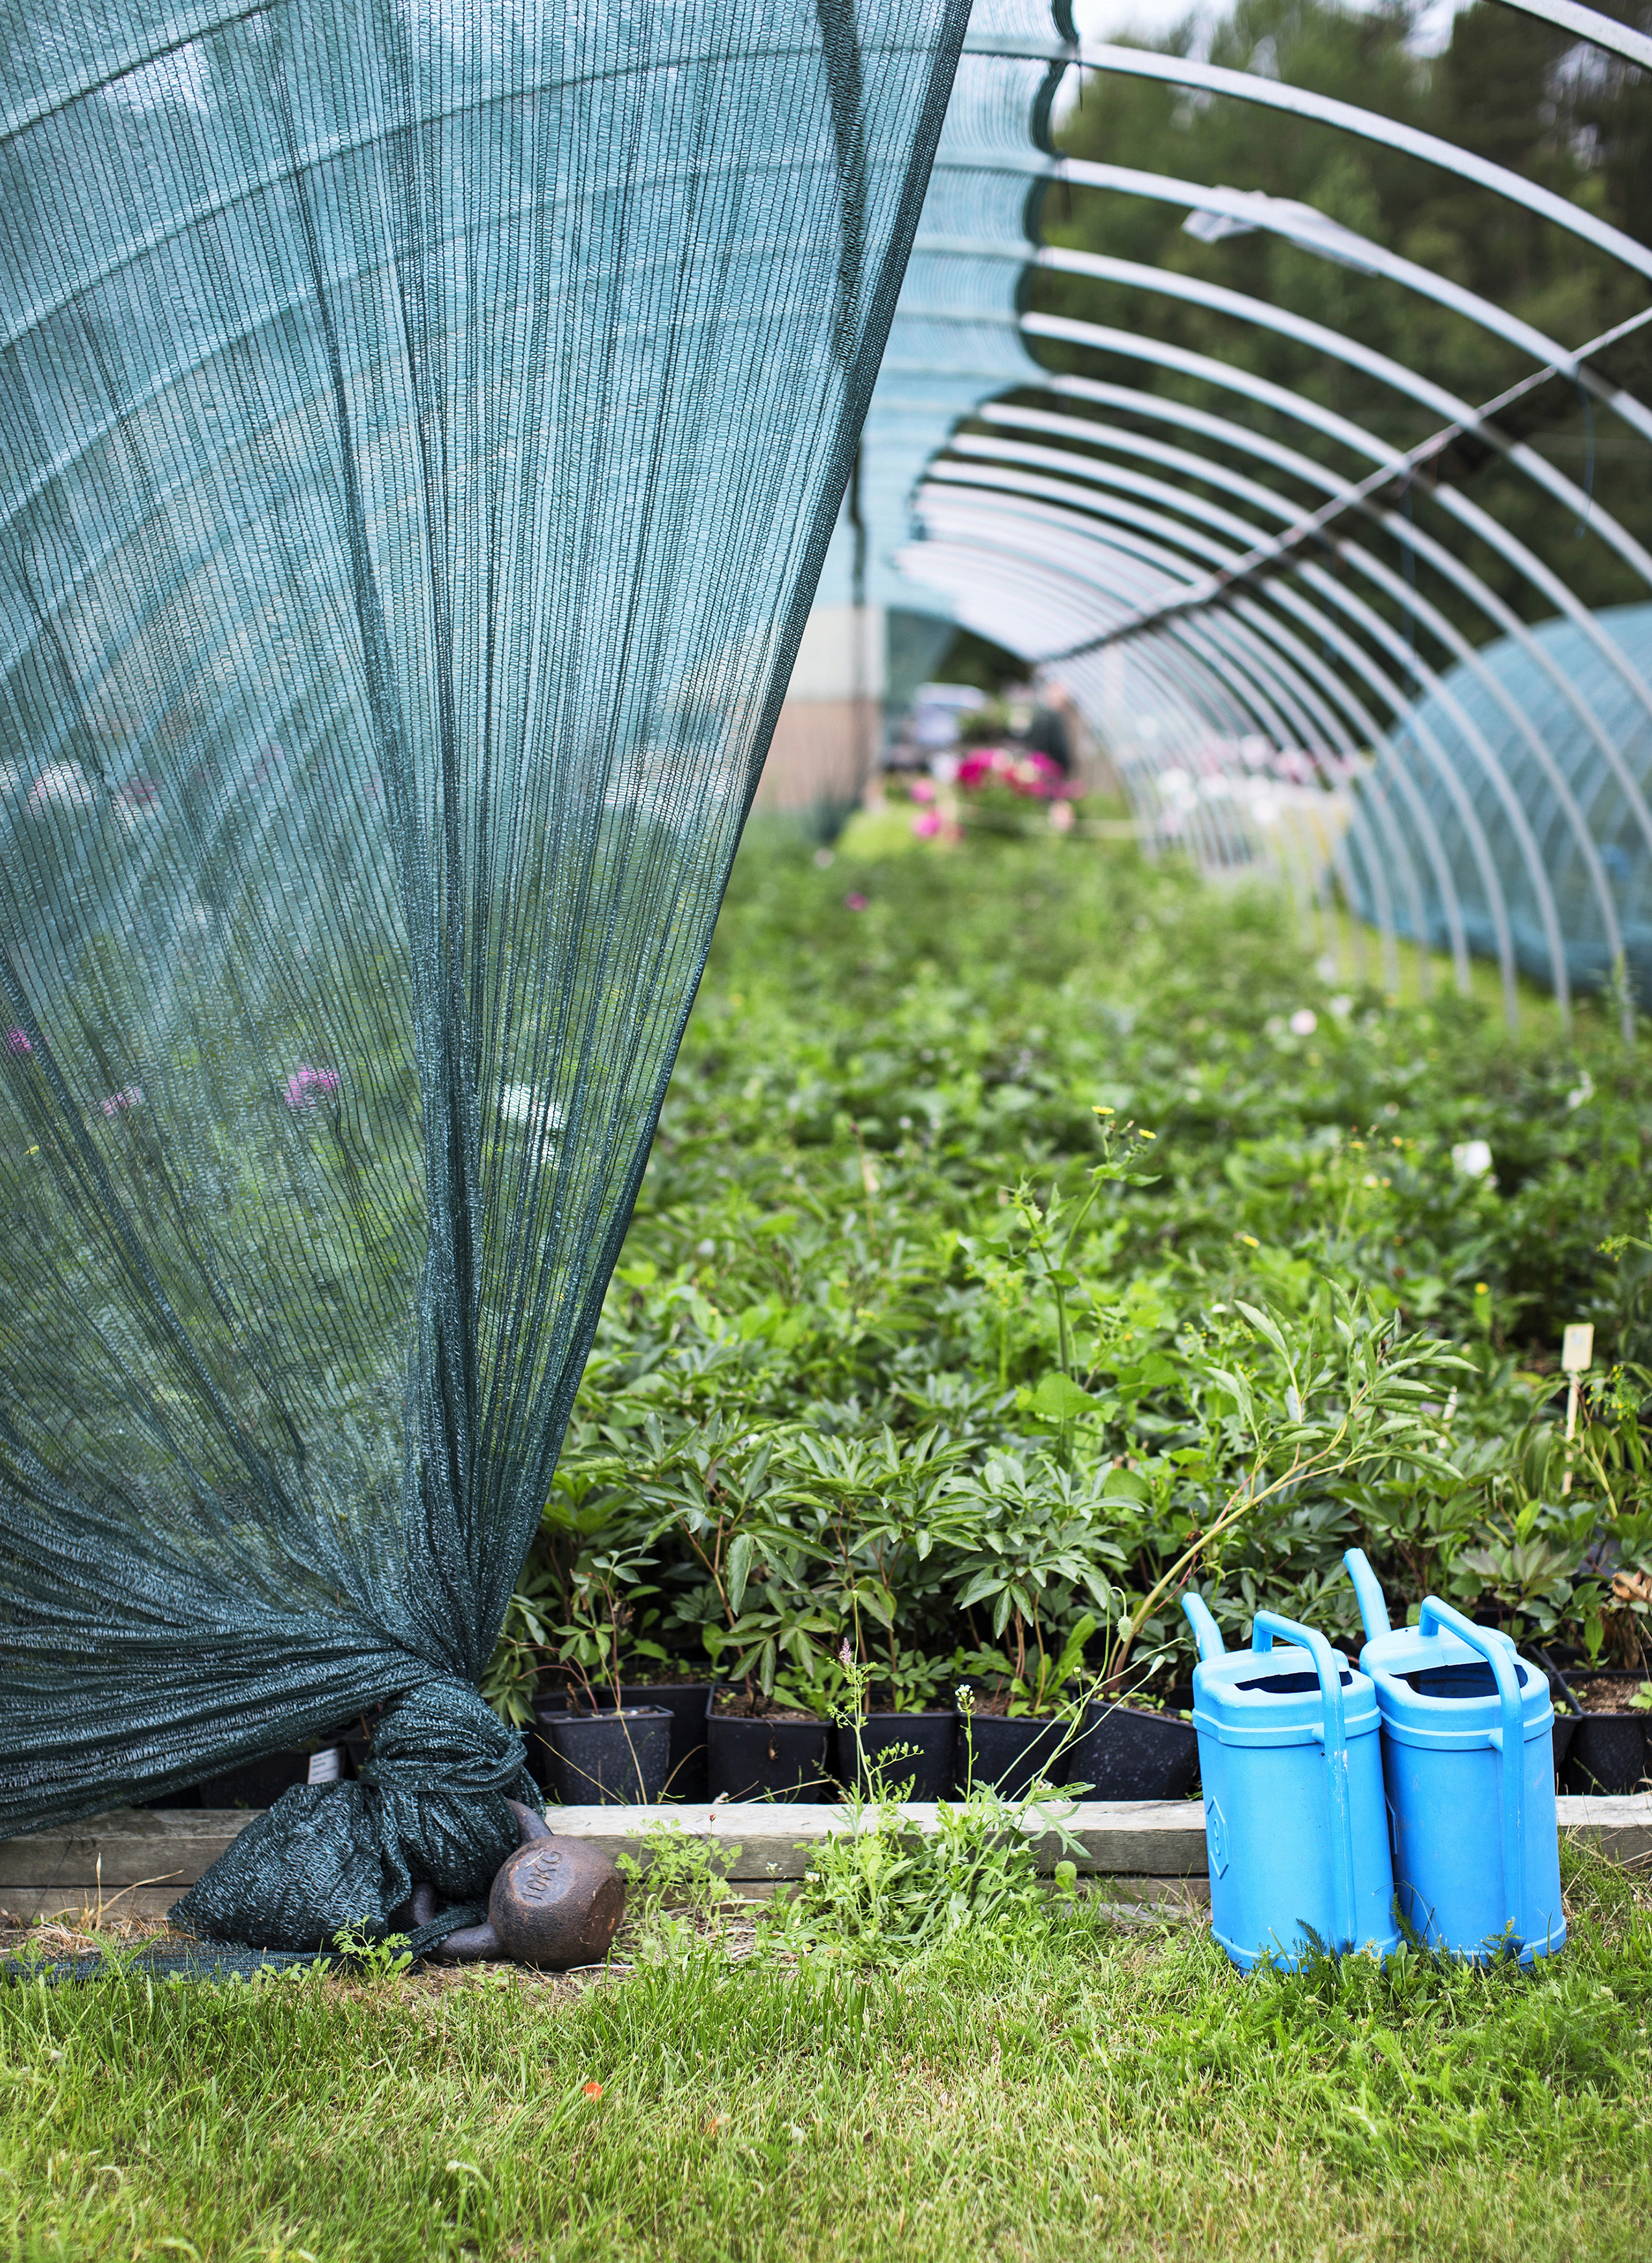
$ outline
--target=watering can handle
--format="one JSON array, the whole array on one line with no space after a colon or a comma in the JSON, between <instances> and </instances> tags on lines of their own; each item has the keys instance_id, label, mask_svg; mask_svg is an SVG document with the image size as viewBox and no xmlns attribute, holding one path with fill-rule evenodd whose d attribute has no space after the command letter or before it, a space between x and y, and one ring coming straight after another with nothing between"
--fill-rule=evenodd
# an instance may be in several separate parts
<instances>
[{"instance_id":1,"label":"watering can handle","mask_svg":"<svg viewBox=\"0 0 1652 2263\"><path fill-rule=\"evenodd\" d=\"M1364 1551L1357 1547L1344 1551L1343 1560L1352 1581L1364 1629L1368 1640L1391 1632L1391 1622L1384 1597L1375 1575Z\"/></svg>"},{"instance_id":2,"label":"watering can handle","mask_svg":"<svg viewBox=\"0 0 1652 2263\"><path fill-rule=\"evenodd\" d=\"M1523 1704L1512 1647L1497 1631L1479 1627L1444 1601L1430 1596L1421 1605L1418 1633L1431 1637L1446 1628L1489 1664L1499 1694L1502 1721L1502 1829L1505 1923L1518 1940L1525 1877L1525 1778Z\"/></svg>"},{"instance_id":3,"label":"watering can handle","mask_svg":"<svg viewBox=\"0 0 1652 2263\"><path fill-rule=\"evenodd\" d=\"M1340 1948L1351 1951L1355 1945L1354 1852L1349 1759L1339 1659L1324 1636L1271 1611L1257 1612L1251 1629L1251 1646L1258 1654L1272 1651L1274 1636L1282 1637L1307 1649L1313 1659L1323 1697L1323 1734L1331 1810L1333 1878Z\"/></svg>"},{"instance_id":4,"label":"watering can handle","mask_svg":"<svg viewBox=\"0 0 1652 2263\"><path fill-rule=\"evenodd\" d=\"M1225 1646L1217 1623L1203 1600L1196 1594L1190 1591L1182 1598L1182 1609L1194 1634L1200 1660L1206 1661L1225 1655Z\"/></svg>"}]
</instances>

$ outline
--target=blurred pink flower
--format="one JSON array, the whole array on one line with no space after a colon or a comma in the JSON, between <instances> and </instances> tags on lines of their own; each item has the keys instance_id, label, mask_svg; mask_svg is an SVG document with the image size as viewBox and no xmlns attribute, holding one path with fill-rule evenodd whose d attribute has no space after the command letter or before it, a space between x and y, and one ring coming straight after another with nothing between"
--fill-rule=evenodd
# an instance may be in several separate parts
<instances>
[{"instance_id":1,"label":"blurred pink flower","mask_svg":"<svg viewBox=\"0 0 1652 2263\"><path fill-rule=\"evenodd\" d=\"M1053 799L1064 793L1066 780L1058 765L1037 751L1002 747L975 748L960 762L956 784L966 792L993 784L1004 785L1013 792L1035 798Z\"/></svg>"},{"instance_id":2,"label":"blurred pink flower","mask_svg":"<svg viewBox=\"0 0 1652 2263\"><path fill-rule=\"evenodd\" d=\"M102 1111L106 1117L112 1117L141 1103L144 1098L142 1088L135 1085L129 1085L105 1099L101 1104Z\"/></svg>"},{"instance_id":3,"label":"blurred pink flower","mask_svg":"<svg viewBox=\"0 0 1652 2263\"><path fill-rule=\"evenodd\" d=\"M910 793L913 800L922 803L932 802L936 796L936 786L931 779L921 776L912 781Z\"/></svg>"},{"instance_id":4,"label":"blurred pink flower","mask_svg":"<svg viewBox=\"0 0 1652 2263\"><path fill-rule=\"evenodd\" d=\"M844 907L852 912L861 912L868 908L869 900L864 893L854 892L845 895L844 899Z\"/></svg>"},{"instance_id":5,"label":"blurred pink flower","mask_svg":"<svg viewBox=\"0 0 1652 2263\"><path fill-rule=\"evenodd\" d=\"M286 1082L284 1095L286 1106L294 1110L315 1106L319 1095L332 1094L337 1090L341 1081L338 1073L330 1070L319 1070L303 1064Z\"/></svg>"},{"instance_id":6,"label":"blurred pink flower","mask_svg":"<svg viewBox=\"0 0 1652 2263\"><path fill-rule=\"evenodd\" d=\"M912 834L921 839L934 838L941 830L941 818L937 811L931 809L919 812L909 822Z\"/></svg>"},{"instance_id":7,"label":"blurred pink flower","mask_svg":"<svg viewBox=\"0 0 1652 2263\"><path fill-rule=\"evenodd\" d=\"M26 1033L22 1028L13 1028L7 1032L6 1042L8 1050L14 1054L28 1054L33 1052L32 1042Z\"/></svg>"}]
</instances>

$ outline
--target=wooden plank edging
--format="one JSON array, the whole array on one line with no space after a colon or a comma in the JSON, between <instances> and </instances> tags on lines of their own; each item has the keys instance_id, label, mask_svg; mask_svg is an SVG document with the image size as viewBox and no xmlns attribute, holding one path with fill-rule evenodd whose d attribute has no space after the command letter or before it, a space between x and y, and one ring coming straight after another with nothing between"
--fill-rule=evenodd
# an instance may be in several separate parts
<instances>
[{"instance_id":1,"label":"wooden plank edging","mask_svg":"<svg viewBox=\"0 0 1652 2263\"><path fill-rule=\"evenodd\" d=\"M180 1892L195 1881L255 1818L252 1810L119 1811L0 1841L0 1904L10 1887L46 1894L62 1888ZM754 1803L655 1807L569 1807L550 1811L555 1831L591 1840L612 1855L625 1852L644 1860L646 1833L663 1825L708 1842L725 1876L740 1883L800 1878L821 1841L850 1827L846 1811L837 1806ZM1080 1802L1066 1822L1083 1846L1080 1872L1104 1876L1191 1880L1207 1875L1202 1806L1199 1802ZM1557 1802L1560 1829L1586 1838L1619 1862L1652 1863L1652 1793L1615 1797L1562 1797ZM913 1830L931 1833L938 1828L936 1805L913 1802L902 1810ZM1062 1854L1054 1833L1037 1838L1040 1869L1050 1870Z\"/></svg>"}]
</instances>

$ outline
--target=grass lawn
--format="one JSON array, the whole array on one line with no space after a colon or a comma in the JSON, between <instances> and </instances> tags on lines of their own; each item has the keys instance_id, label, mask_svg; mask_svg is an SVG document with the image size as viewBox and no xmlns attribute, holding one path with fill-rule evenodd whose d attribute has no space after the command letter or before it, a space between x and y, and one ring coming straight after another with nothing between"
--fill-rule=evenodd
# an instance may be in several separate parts
<instances>
[{"instance_id":1,"label":"grass lawn","mask_svg":"<svg viewBox=\"0 0 1652 2263\"><path fill-rule=\"evenodd\" d=\"M869 1976L702 1949L588 1985L501 1970L356 1983L312 1976L219 1988L126 1980L0 1992L0 2218L9 2257L265 2259L552 2258L757 2263L757 2259L1242 2258L1482 2258L1646 2263L1652 2177L1652 1896L1592 1861L1569 1869L1570 1945L1538 1977L1352 1962L1299 1978L1239 1977L1198 1927L1127 1927L1083 1913L1054 1916L1018 1941Z\"/></svg>"}]
</instances>

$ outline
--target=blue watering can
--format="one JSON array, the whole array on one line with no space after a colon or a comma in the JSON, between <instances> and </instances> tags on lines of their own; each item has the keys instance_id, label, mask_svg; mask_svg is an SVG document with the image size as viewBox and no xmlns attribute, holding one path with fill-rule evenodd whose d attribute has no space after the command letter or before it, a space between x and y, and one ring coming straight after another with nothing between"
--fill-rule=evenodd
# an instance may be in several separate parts
<instances>
[{"instance_id":1,"label":"blue watering can","mask_svg":"<svg viewBox=\"0 0 1652 2263\"><path fill-rule=\"evenodd\" d=\"M1399 1905L1409 1923L1431 1947L1474 1960L1513 1953L1525 1963L1564 1945L1565 1929L1559 1873L1550 1698L1546 1678L1518 1656L1506 1634L1479 1627L1436 1597L1424 1601L1416 1629L1392 1629L1382 1594L1365 1554L1357 1549L1345 1552L1367 1638L1359 1665L1373 1686L1381 1717L1383 1761Z\"/></svg>"},{"instance_id":2,"label":"blue watering can","mask_svg":"<svg viewBox=\"0 0 1652 2263\"><path fill-rule=\"evenodd\" d=\"M1278 1963L1293 1967L1318 1943L1334 1952L1367 1946L1384 1956L1398 1945L1374 1694L1369 1679L1351 1671L1321 1634L1267 1611L1256 1614L1249 1651L1227 1653L1213 1616L1198 1595L1182 1601L1201 1655L1193 1677L1194 1714L1204 1792L1214 1932L1233 1963L1248 1971L1270 1951ZM1275 1652L1276 1636L1301 1646Z\"/></svg>"}]
</instances>

